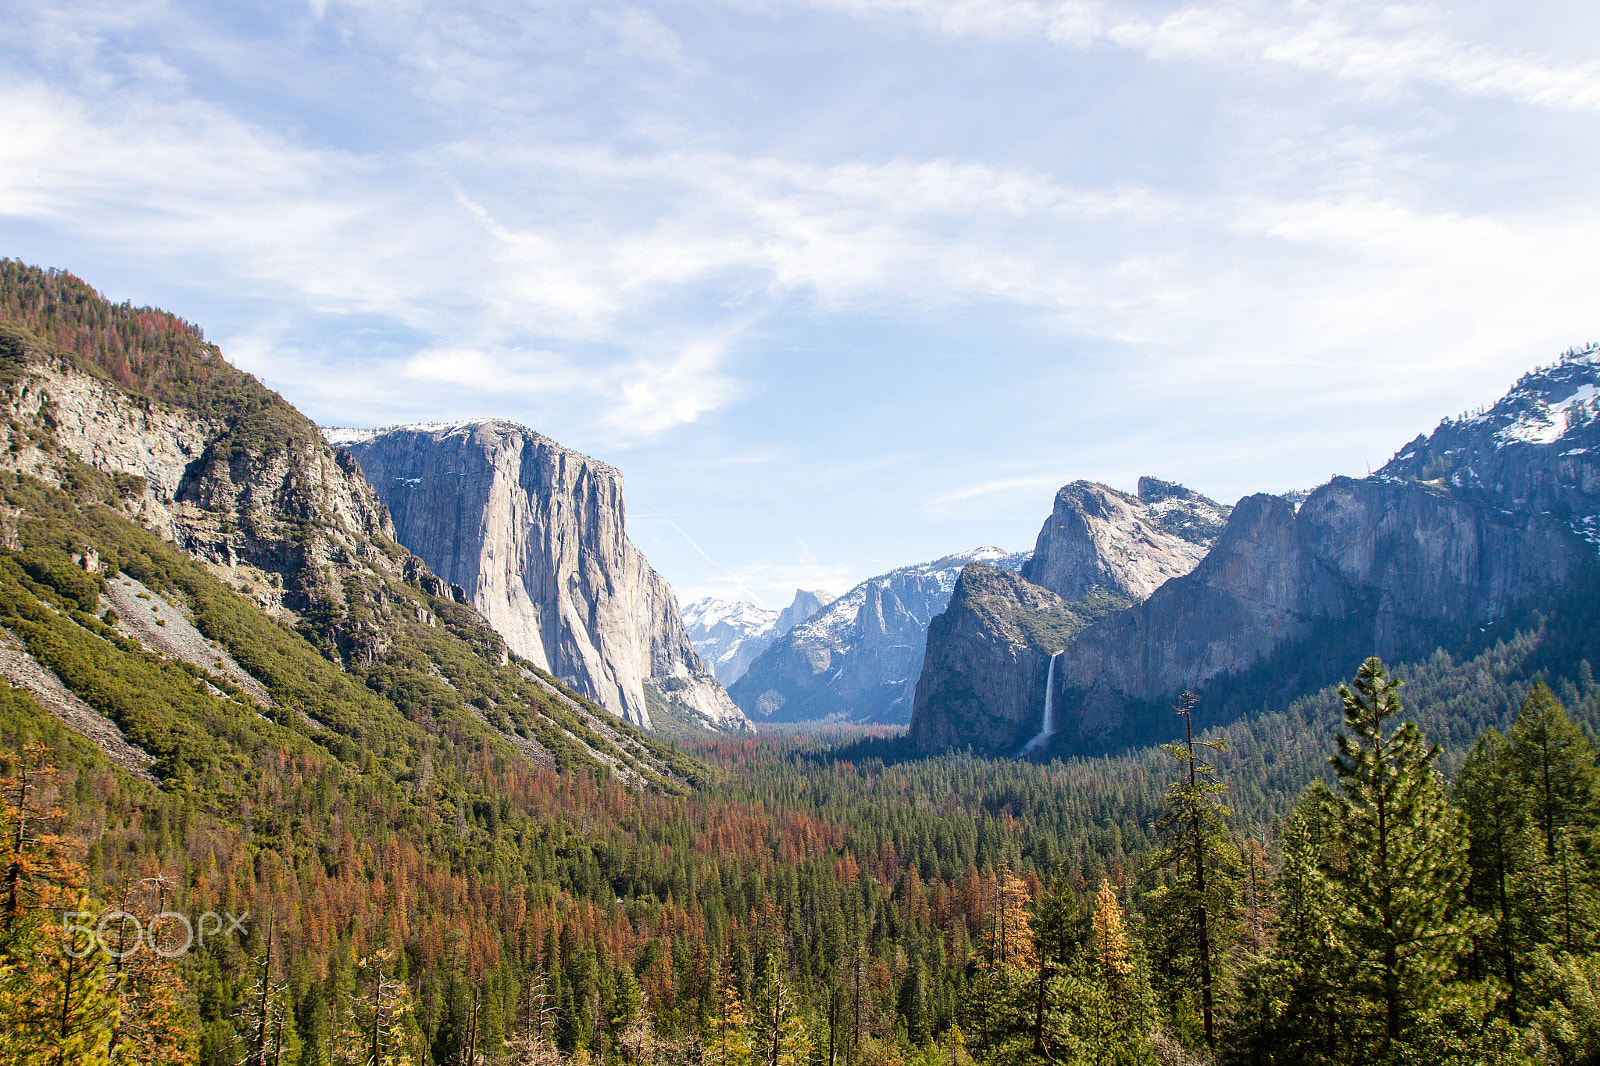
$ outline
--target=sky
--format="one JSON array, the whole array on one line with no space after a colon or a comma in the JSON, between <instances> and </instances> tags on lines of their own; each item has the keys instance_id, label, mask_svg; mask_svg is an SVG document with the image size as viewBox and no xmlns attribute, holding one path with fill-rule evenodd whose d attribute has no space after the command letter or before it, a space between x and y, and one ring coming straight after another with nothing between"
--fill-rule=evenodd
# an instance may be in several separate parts
<instances>
[{"instance_id":1,"label":"sky","mask_svg":"<svg viewBox=\"0 0 1600 1066\"><path fill-rule=\"evenodd\" d=\"M205 3L0 1L0 255L73 271L113 299L162 307L200 324L227 355L325 426L371 426L490 417L513 419L625 472L630 536L685 601L709 594L783 607L797 586L841 592L865 576L984 544L1030 549L1058 486L1082 477L1131 491L1142 473L1182 482L1224 502L1365 473L1443 417L1491 403L1523 372L1600 333L1600 4L1576 2L1123 2L1111 0L776 0Z\"/></svg>"}]
</instances>

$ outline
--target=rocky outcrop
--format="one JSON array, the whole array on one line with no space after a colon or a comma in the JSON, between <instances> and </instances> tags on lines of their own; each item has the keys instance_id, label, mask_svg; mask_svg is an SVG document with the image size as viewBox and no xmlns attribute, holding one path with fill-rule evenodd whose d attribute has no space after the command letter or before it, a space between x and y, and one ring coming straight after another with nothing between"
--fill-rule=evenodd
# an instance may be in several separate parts
<instances>
[{"instance_id":1,"label":"rocky outcrop","mask_svg":"<svg viewBox=\"0 0 1600 1066\"><path fill-rule=\"evenodd\" d=\"M812 618L833 602L837 597L823 590L809 590L797 589L792 602L778 614L773 627L774 634L780 636L788 633L796 626Z\"/></svg>"},{"instance_id":2,"label":"rocky outcrop","mask_svg":"<svg viewBox=\"0 0 1600 1066\"><path fill-rule=\"evenodd\" d=\"M1079 480L1059 489L1052 513L1040 531L1034 552L1021 571L1024 578L1069 600L1080 600L1095 588L1141 601L1167 580L1193 571L1224 526L1229 509L1177 484L1141 477L1138 496L1130 496L1103 485Z\"/></svg>"},{"instance_id":3,"label":"rocky outcrop","mask_svg":"<svg viewBox=\"0 0 1600 1066\"><path fill-rule=\"evenodd\" d=\"M910 717L918 678L921 674L928 627L932 618L944 611L964 565L980 561L1015 571L1027 556L985 547L877 576L858 585L771 645L730 689L731 695L752 719L788 722L815 721L906 722Z\"/></svg>"},{"instance_id":4,"label":"rocky outcrop","mask_svg":"<svg viewBox=\"0 0 1600 1066\"><path fill-rule=\"evenodd\" d=\"M1600 477L1588 457L1600 444L1595 407L1600 377L1600 352L1589 350L1524 379L1505 400L1476 417L1448 420L1431 436L1418 438L1377 475L1362 479L1336 478L1296 501L1270 495L1247 496L1230 512L1168 483L1141 479L1139 501L1082 482L1064 487L1024 575L1071 600L1089 590L1115 588L1141 603L1103 617L1067 642L1055 671L1056 751L1090 750L1140 732L1147 717L1185 688L1198 689L1271 666L1288 684L1284 697L1329 681L1317 672L1338 656L1375 653L1391 659L1430 651L1561 585L1596 563L1583 539L1599 543ZM955 724L914 722L912 731L935 751L943 739L983 728L996 738L1020 721L1017 700L1041 683L1039 656L996 651L1006 640L974 623L954 621L933 628L918 709L961 716ZM946 675L952 671L978 672L981 683ZM978 693L966 701L936 695L962 690ZM1227 524L1204 552L1221 515ZM1022 705L1043 707L1042 697L1028 696Z\"/></svg>"},{"instance_id":5,"label":"rocky outcrop","mask_svg":"<svg viewBox=\"0 0 1600 1066\"><path fill-rule=\"evenodd\" d=\"M796 590L793 602L781 611L774 612L749 602L738 602L706 597L683 608L685 629L694 647L724 685L731 685L746 672L750 664L777 639L819 612L836 598L823 590Z\"/></svg>"},{"instance_id":6,"label":"rocky outcrop","mask_svg":"<svg viewBox=\"0 0 1600 1066\"><path fill-rule=\"evenodd\" d=\"M266 441L243 443L238 428L190 409L133 395L111 382L40 352L11 353L22 366L0 396L12 446L0 452L0 466L47 480L63 480L67 455L119 478L126 512L209 565L215 574L269 611L297 616L319 603L343 601L343 588L328 576L354 558L371 565L383 557L372 539L394 537L387 512L350 457L327 446L300 415L274 397L308 432L283 432ZM361 654L359 636L344 630L332 636L343 652Z\"/></svg>"},{"instance_id":7,"label":"rocky outcrop","mask_svg":"<svg viewBox=\"0 0 1600 1066\"><path fill-rule=\"evenodd\" d=\"M1141 477L1137 497L1092 482L1079 481L1063 486L1019 575L1001 575L973 566L964 570L949 610L930 625L924 663L916 691L910 735L921 751L932 753L953 744L970 744L983 752L1013 754L1040 730L1049 659L1091 621L1119 612L1197 567L1222 529L1231 510L1176 483Z\"/></svg>"},{"instance_id":8,"label":"rocky outcrop","mask_svg":"<svg viewBox=\"0 0 1600 1066\"><path fill-rule=\"evenodd\" d=\"M967 747L983 754L1016 754L1040 730L1050 658L1088 622L1085 614L1051 591L1031 583L1019 575L976 563L963 568L945 612L931 620L926 655L916 692L909 736L919 751L930 754Z\"/></svg>"},{"instance_id":9,"label":"rocky outcrop","mask_svg":"<svg viewBox=\"0 0 1600 1066\"><path fill-rule=\"evenodd\" d=\"M128 655L137 642L205 679L224 714L191 722L204 733L241 710L245 733L267 714L339 760L381 735L386 759L424 752L428 734L570 770L608 770L626 782L671 791L687 786L678 757L547 674L510 659L504 640L466 601L466 594L396 542L387 510L351 455L331 447L313 423L206 343L199 328L158 310L110 303L74 276L5 262L0 273L0 467L18 474L0 511L0 544L10 551L39 552L36 522L80 542L62 545L75 565L97 573L112 556L163 587L145 590L125 574L109 573L100 619L74 617L86 641L108 640L108 656ZM48 678L35 685L52 709L136 774L148 772L116 752L115 736L46 691ZM670 710L727 696L690 675L671 679L675 693L656 704ZM122 706L94 686L72 690L96 714L120 715ZM268 624L210 578L246 593L281 624ZM312 647L348 678L348 688L302 658ZM210 571L209 579L148 535L161 535ZM193 707L149 698L176 720L187 720ZM48 673L41 648L24 647L21 661ZM667 600L656 609L676 625L676 606ZM304 686L307 668L321 680L313 696Z\"/></svg>"},{"instance_id":10,"label":"rocky outcrop","mask_svg":"<svg viewBox=\"0 0 1600 1066\"><path fill-rule=\"evenodd\" d=\"M461 586L469 600L517 654L557 676L614 713L645 727L650 725L645 685L655 686L657 696L714 729L744 729L749 725L692 647L671 589L627 538L621 473L509 421L483 421L446 425L400 427L380 432L329 431L330 438L357 460L392 515L396 538L444 580Z\"/></svg>"},{"instance_id":11,"label":"rocky outcrop","mask_svg":"<svg viewBox=\"0 0 1600 1066\"><path fill-rule=\"evenodd\" d=\"M1282 649L1354 638L1372 653L1391 659L1423 652L1503 615L1521 601L1560 585L1592 562L1582 542L1554 516L1509 512L1448 486L1382 477L1337 479L1313 492L1298 511L1282 498L1262 495L1242 499L1212 553L1190 574L1167 583L1142 604L1093 625L1068 647L1058 670L1058 700L1063 733L1089 740L1117 735L1130 708L1162 702L1179 692L1251 668Z\"/></svg>"}]
</instances>

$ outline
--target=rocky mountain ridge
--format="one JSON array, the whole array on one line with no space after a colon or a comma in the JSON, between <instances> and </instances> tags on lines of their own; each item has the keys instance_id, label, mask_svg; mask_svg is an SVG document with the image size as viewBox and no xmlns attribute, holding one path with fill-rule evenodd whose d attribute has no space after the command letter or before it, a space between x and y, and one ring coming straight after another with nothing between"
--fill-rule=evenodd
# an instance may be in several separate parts
<instances>
[{"instance_id":1,"label":"rocky mountain ridge","mask_svg":"<svg viewBox=\"0 0 1600 1066\"><path fill-rule=\"evenodd\" d=\"M1016 571L1028 556L987 546L900 569L863 581L811 618L772 643L730 689L730 694L755 721L803 722L808 721L902 722L908 721L917 680L921 672L929 621L944 610L964 565L980 562Z\"/></svg>"},{"instance_id":2,"label":"rocky mountain ridge","mask_svg":"<svg viewBox=\"0 0 1600 1066\"><path fill-rule=\"evenodd\" d=\"M395 537L443 579L457 585L517 654L547 670L606 708L643 728L652 727L650 705L665 706L713 730L748 730L748 722L691 645L673 591L628 539L621 472L509 421L485 420L360 432L330 430L327 437L358 463L392 516Z\"/></svg>"},{"instance_id":3,"label":"rocky mountain ridge","mask_svg":"<svg viewBox=\"0 0 1600 1066\"><path fill-rule=\"evenodd\" d=\"M836 598L824 590L797 590L791 603L781 611L772 611L753 603L706 597L683 607L683 618L686 631L694 647L724 685L730 685L745 673L749 666L771 643L820 611Z\"/></svg>"},{"instance_id":4,"label":"rocky mountain ridge","mask_svg":"<svg viewBox=\"0 0 1600 1066\"><path fill-rule=\"evenodd\" d=\"M1176 483L1142 476L1136 497L1094 482L1078 481L1061 487L1032 554L1014 576L979 565L964 568L948 609L930 624L924 662L915 693L910 736L918 750L933 753L957 744L990 754L1015 754L1040 728L1049 661L1091 623L1131 607L1201 563L1232 510Z\"/></svg>"},{"instance_id":5,"label":"rocky mountain ridge","mask_svg":"<svg viewBox=\"0 0 1600 1066\"><path fill-rule=\"evenodd\" d=\"M1097 620L1068 641L1056 669L1057 752L1089 752L1151 740L1154 719L1184 687L1206 694L1257 673L1271 679L1273 698L1290 698L1338 679L1352 657L1374 653L1391 660L1417 655L1475 632L1527 604L1593 578L1600 521L1600 350L1591 346L1525 376L1501 400L1478 415L1449 420L1402 448L1380 471L1365 478L1336 478L1297 501L1261 493L1239 501L1211 550L1190 572L1170 578L1141 602ZM1037 680L1038 663L1001 664L991 656L991 665L1014 679L990 681L996 691L1022 690ZM1009 715L1021 737L1042 712L1043 693L1029 691L1023 707ZM914 725L914 734L930 738L960 731L936 722ZM924 677L931 693L952 688L951 679ZM1007 718L999 703L983 708L990 718ZM929 647L930 663L953 659ZM927 709L936 719L943 711L934 701Z\"/></svg>"},{"instance_id":6,"label":"rocky mountain ridge","mask_svg":"<svg viewBox=\"0 0 1600 1066\"><path fill-rule=\"evenodd\" d=\"M1104 485L1080 480L1062 487L1056 495L1051 516L1043 524L1034 551L1020 572L1025 579L1073 602L1097 589L1141 601L1167 580L1192 571L1224 528L1230 509L1175 483L1141 476L1138 495L1131 496Z\"/></svg>"}]
</instances>

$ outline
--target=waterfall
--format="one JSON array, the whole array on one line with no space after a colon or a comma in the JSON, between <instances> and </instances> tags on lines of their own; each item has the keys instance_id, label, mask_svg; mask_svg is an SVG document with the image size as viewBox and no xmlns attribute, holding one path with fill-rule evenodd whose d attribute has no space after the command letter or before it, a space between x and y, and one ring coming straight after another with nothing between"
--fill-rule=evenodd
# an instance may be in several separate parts
<instances>
[{"instance_id":1,"label":"waterfall","mask_svg":"<svg viewBox=\"0 0 1600 1066\"><path fill-rule=\"evenodd\" d=\"M1056 731L1056 725L1054 715L1054 678L1057 660L1063 652L1059 651L1052 654L1048 667L1042 726L1040 732L1027 743L1019 755L1026 756L1047 742Z\"/></svg>"}]
</instances>

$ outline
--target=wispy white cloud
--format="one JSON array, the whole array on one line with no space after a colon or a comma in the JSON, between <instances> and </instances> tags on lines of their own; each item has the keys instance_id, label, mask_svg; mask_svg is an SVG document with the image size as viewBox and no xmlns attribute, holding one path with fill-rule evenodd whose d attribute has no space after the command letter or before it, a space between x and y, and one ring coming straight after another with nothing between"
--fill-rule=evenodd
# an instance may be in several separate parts
<instances>
[{"instance_id":1,"label":"wispy white cloud","mask_svg":"<svg viewBox=\"0 0 1600 1066\"><path fill-rule=\"evenodd\" d=\"M971 516L977 501L990 499L997 496L1025 496L1031 499L1044 498L1046 493L1059 487L1061 483L1061 474L1036 474L994 478L968 484L940 493L923 503L920 509L924 516L935 520Z\"/></svg>"},{"instance_id":2,"label":"wispy white cloud","mask_svg":"<svg viewBox=\"0 0 1600 1066\"><path fill-rule=\"evenodd\" d=\"M1443 9L1364 2L1240 3L1195 3L1176 5L1167 14L1153 18L1123 5L1092 0L800 0L861 17L904 17L944 34L1002 41L1039 41L1074 48L1114 46L1162 60L1194 60L1226 64L1249 63L1286 67L1379 87L1411 82L1430 84L1468 95L1500 97L1543 108L1600 110L1600 61L1571 62L1537 54L1508 51L1491 43L1470 41L1448 31Z\"/></svg>"},{"instance_id":3,"label":"wispy white cloud","mask_svg":"<svg viewBox=\"0 0 1600 1066\"><path fill-rule=\"evenodd\" d=\"M204 102L130 101L119 110L27 83L0 87L0 216L44 223L162 259L177 270L267 290L325 313L382 315L434 339L403 364L405 377L483 396L519 396L533 408L577 396L616 447L650 439L724 409L748 391L736 370L742 335L764 314L798 300L831 312L862 308L918 315L965 302L996 301L1057 322L1064 331L1126 343L1187 346L1178 374L1270 363L1283 351L1262 337L1295 334L1301 361L1316 350L1392 352L1398 337L1441 337L1486 357L1548 311L1580 305L1594 289L1597 215L1427 210L1362 194L1284 199L1186 194L1143 187L1074 188L1034 171L952 159L821 164L723 152L542 145L493 152L487 143L461 142L427 156L314 148L277 136ZM1427 375L1461 351L1413 359L1412 374ZM707 291L720 293L721 308L684 315ZM1491 304L1494 323L1475 320Z\"/></svg>"},{"instance_id":4,"label":"wispy white cloud","mask_svg":"<svg viewBox=\"0 0 1600 1066\"><path fill-rule=\"evenodd\" d=\"M0 32L0 232L97 282L103 263L185 294L234 358L330 418L373 422L510 413L597 454L630 447L629 466L650 461L649 442L699 441L701 454L660 460L655 476L773 508L800 496L849 527L870 514L896 538L936 528L908 557L933 557L954 528L1041 508L1063 480L1130 475L1157 447L1241 483L1271 419L1274 463L1323 475L1400 395L1431 416L1494 395L1517 360L1591 337L1600 218L1590 181L1600 68L1548 25L1511 36L1475 28L1451 8L1362 2L1138 4L1097 0L728 0L722 8L605 1L285 2L241 29L223 4L85 2L26 4ZM776 597L799 584L837 588L851 573L816 560L750 561L771 530L730 503L692 530L738 581ZM790 400L784 389L803 389L809 408L775 435L764 416ZM850 554L803 529L824 559ZM998 387L980 399L969 385L989 375ZM1325 417L1331 402L1366 421Z\"/></svg>"}]
</instances>

